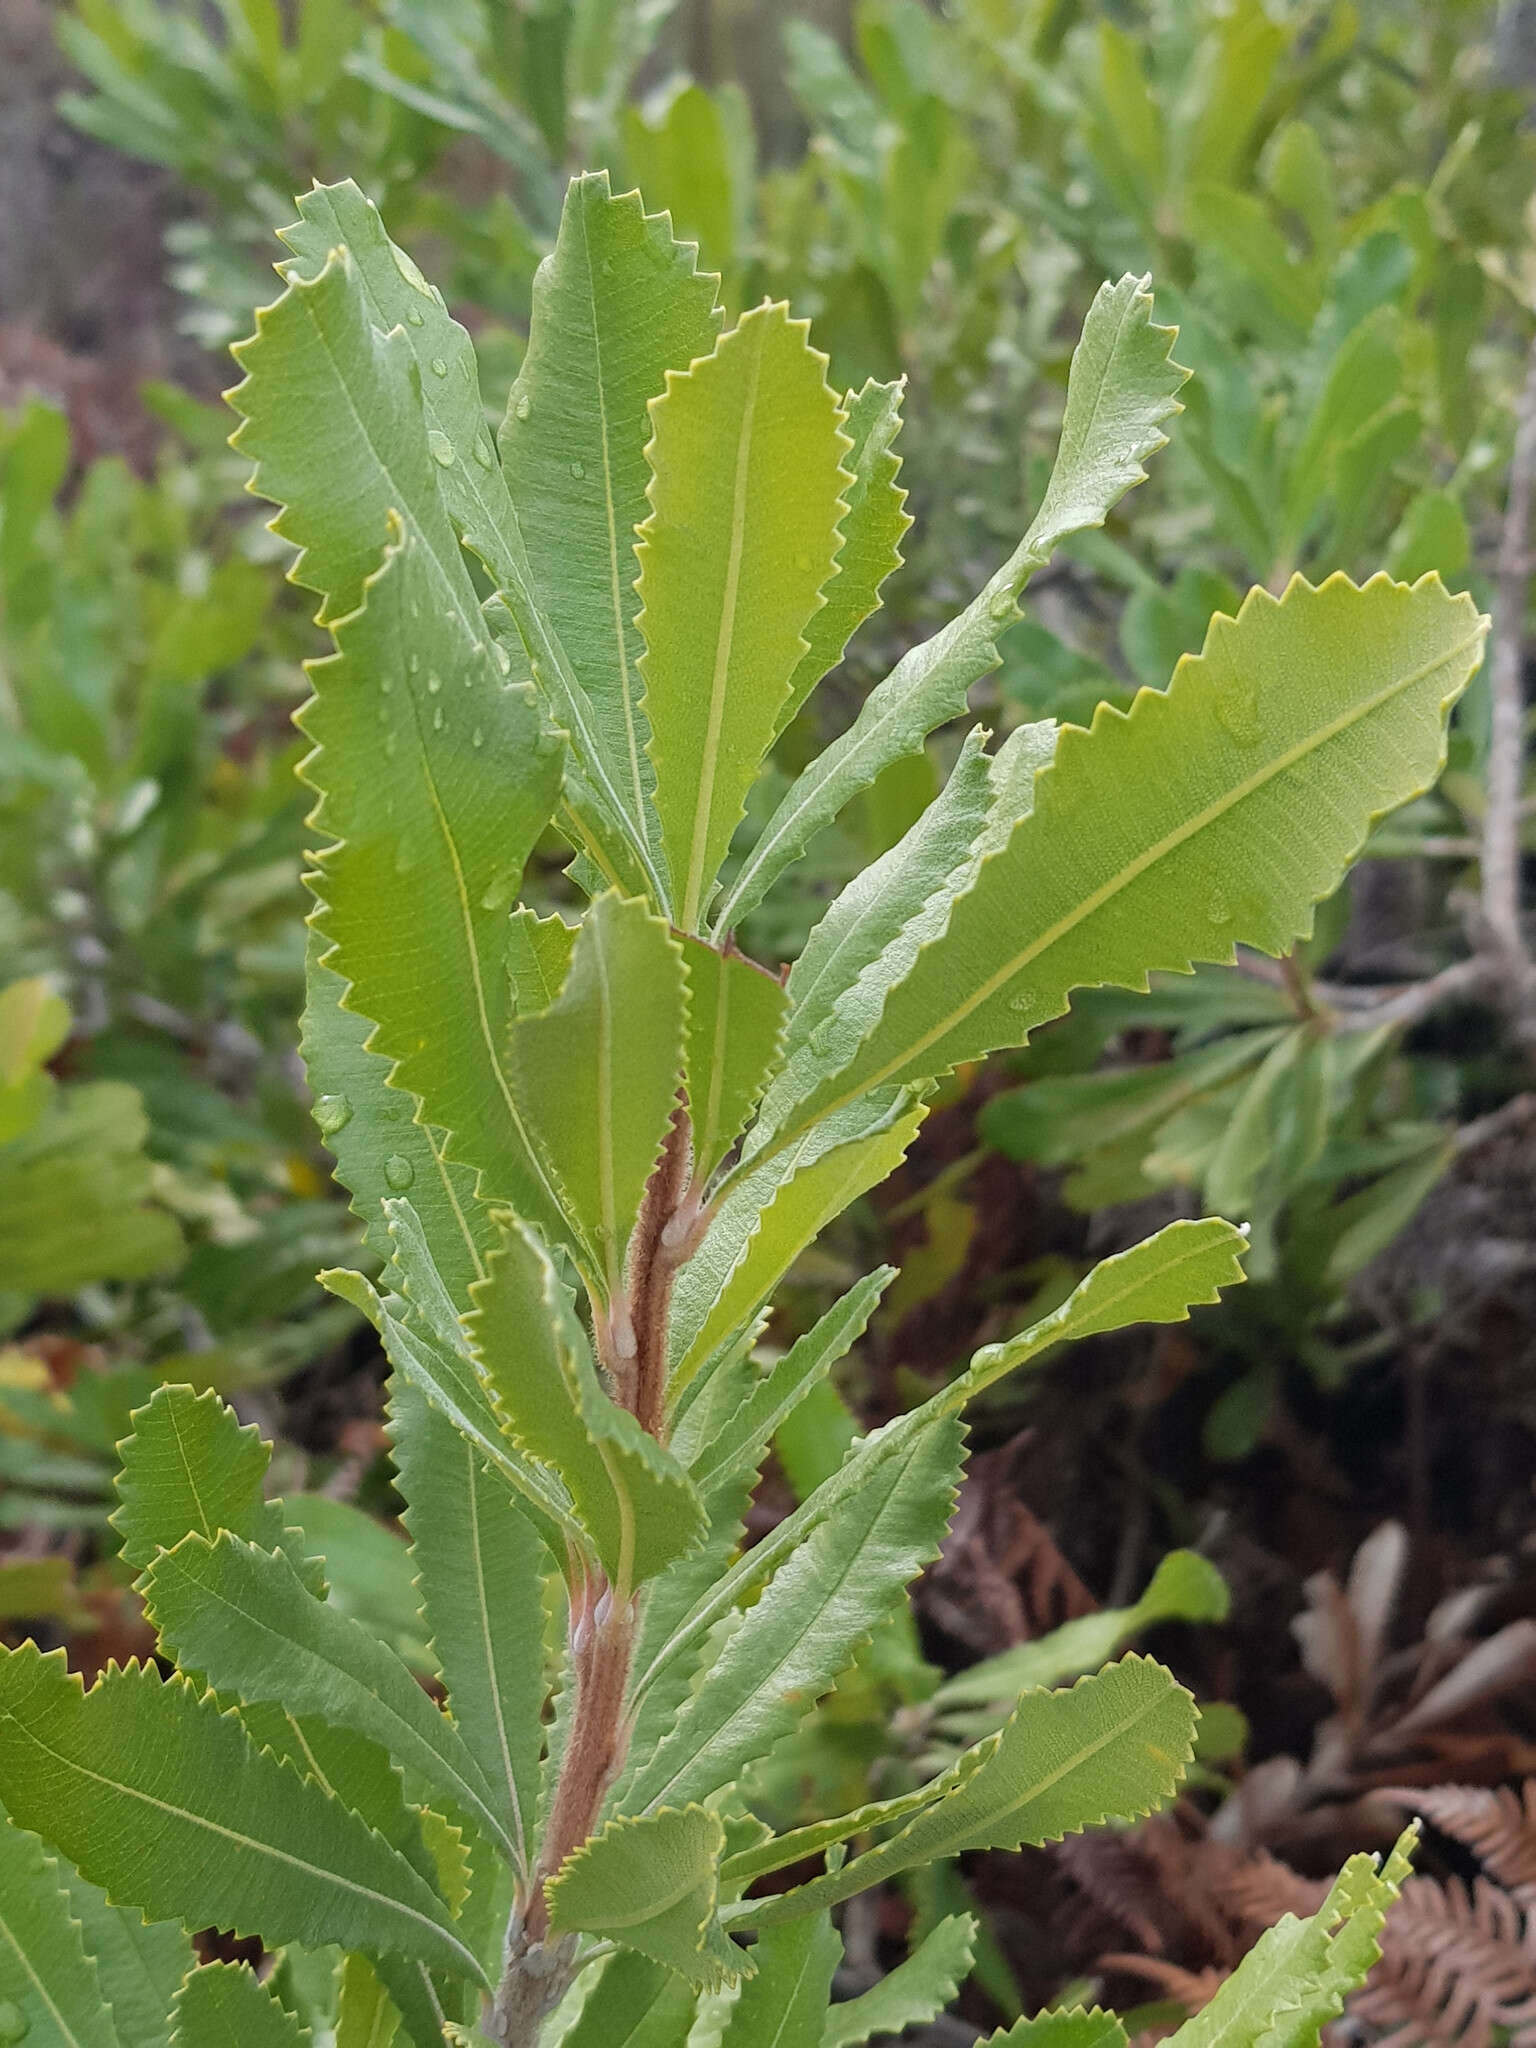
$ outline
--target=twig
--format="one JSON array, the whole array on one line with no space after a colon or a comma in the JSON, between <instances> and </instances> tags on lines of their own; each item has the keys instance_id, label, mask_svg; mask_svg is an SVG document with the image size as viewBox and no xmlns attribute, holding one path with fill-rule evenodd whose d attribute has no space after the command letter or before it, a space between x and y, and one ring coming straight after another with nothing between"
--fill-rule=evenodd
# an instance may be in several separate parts
<instances>
[{"instance_id":1,"label":"twig","mask_svg":"<svg viewBox=\"0 0 1536 2048\"><path fill-rule=\"evenodd\" d=\"M1490 666L1491 724L1486 815L1483 822L1481 917L1485 943L1501 957L1504 970L1520 984L1504 993L1524 1009L1536 992L1536 972L1520 924L1521 809L1524 761L1524 622L1529 574L1527 553L1536 480L1536 344L1533 340L1518 408L1509 487L1497 566L1494 639Z\"/></svg>"}]
</instances>

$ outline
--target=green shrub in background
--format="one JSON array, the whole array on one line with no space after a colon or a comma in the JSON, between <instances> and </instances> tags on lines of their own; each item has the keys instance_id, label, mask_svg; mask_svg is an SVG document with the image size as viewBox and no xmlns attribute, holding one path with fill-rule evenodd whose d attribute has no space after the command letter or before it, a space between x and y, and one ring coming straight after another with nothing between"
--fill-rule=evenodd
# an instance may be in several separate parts
<instances>
[{"instance_id":1,"label":"green shrub in background","mask_svg":"<svg viewBox=\"0 0 1536 2048\"><path fill-rule=\"evenodd\" d=\"M904 521L888 436L898 393L834 390L805 325L768 303L726 328L688 247L599 176L574 180L497 441L487 432L471 342L352 185L305 196L280 299L241 351L240 438L335 642L302 717L320 835L304 1038L318 1121L385 1273L324 1276L375 1322L392 1363L391 1426L423 1614L450 1711L333 1599L301 1523L261 1494L266 1452L214 1396L170 1386L135 1414L116 1528L174 1673L110 1669L89 1692L31 1643L0 1655L1 1879L30 1938L2 1987L21 2016L68 2008L78 2038L300 2041L310 2018L351 2039L609 2042L642 2019L658 2048L682 2048L706 1999L728 2048L857 2041L934 2012L968 1966L972 1930L946 1920L864 2002L828 2009L843 1900L971 1849L1036 1843L1165 1802L1192 1754L1194 1702L1157 1663L1132 1655L1062 1692L1039 1688L1116 1641L1062 1647L996 1728L910 1791L776 1835L742 1787L903 1603L945 1533L965 1459L964 1404L1059 1341L1184 1314L1241 1277L1242 1233L1220 1218L1180 1222L1093 1270L1063 1305L849 1451L769 1536L742 1552L742 1519L767 1446L862 1329L890 1273L863 1280L766 1374L752 1352L777 1283L824 1223L900 1161L937 1078L1062 1014L1073 989L1292 944L1381 814L1426 789L1443 763L1447 713L1479 662L1485 621L1432 577L1255 590L1162 691L1080 726L1022 725L992 752L980 727L911 831L834 899L783 983L732 946L729 928L856 793L963 710L1031 576L1142 479L1185 377L1134 276L1097 293L1074 358L1055 469L1022 541L961 613L901 659L743 849L737 827L774 738L875 606ZM1316 1919L1273 1929L1181 2040L1308 2038L1364 1974L1408 1845L1381 1869L1356 1858ZM589 902L570 923L518 901L530 853L552 820ZM230 1926L284 1953L273 1989L223 1964L197 1969L176 1924ZM1075 2010L1019 2023L1005 2042L1124 2043L1114 2018ZM747 1888L817 1858L823 1869L766 1896Z\"/></svg>"}]
</instances>

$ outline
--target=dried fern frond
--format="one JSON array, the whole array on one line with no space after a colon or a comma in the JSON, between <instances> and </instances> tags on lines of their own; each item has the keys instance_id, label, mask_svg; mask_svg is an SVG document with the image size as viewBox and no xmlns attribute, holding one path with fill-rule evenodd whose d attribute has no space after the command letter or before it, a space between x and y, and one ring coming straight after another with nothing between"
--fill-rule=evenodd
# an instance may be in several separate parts
<instances>
[{"instance_id":1,"label":"dried fern frond","mask_svg":"<svg viewBox=\"0 0 1536 2048\"><path fill-rule=\"evenodd\" d=\"M1188 1970L1161 1958L1130 1954L1111 1954L1100 1957L1100 1968L1143 1978L1152 1984L1163 1996L1193 2014L1209 2002L1230 1974L1229 1970L1213 1965L1198 1971Z\"/></svg>"},{"instance_id":2,"label":"dried fern frond","mask_svg":"<svg viewBox=\"0 0 1536 2048\"><path fill-rule=\"evenodd\" d=\"M1464 1844L1476 1854L1489 1875L1515 1894L1530 1894L1523 1903L1536 1905L1536 1778L1526 1780L1522 1795L1511 1788L1444 1785L1417 1790L1395 1789L1390 1795L1426 1818L1441 1832Z\"/></svg>"},{"instance_id":3,"label":"dried fern frond","mask_svg":"<svg viewBox=\"0 0 1536 2048\"><path fill-rule=\"evenodd\" d=\"M1527 1916L1511 1896L1483 1878L1469 1889L1456 1880L1442 1885L1429 1878L1409 1879L1382 1932L1382 1956L1365 1988L1350 2001L1350 2016L1372 2028L1378 2048L1493 2048L1496 2042L1511 2048L1536 2048L1536 1916Z\"/></svg>"}]
</instances>

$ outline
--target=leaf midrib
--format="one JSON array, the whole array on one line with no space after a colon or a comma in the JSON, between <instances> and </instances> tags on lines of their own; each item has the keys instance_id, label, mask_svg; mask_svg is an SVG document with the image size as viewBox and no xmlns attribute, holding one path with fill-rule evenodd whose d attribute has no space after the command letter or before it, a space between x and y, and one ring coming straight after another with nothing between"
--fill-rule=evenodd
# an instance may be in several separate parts
<instances>
[{"instance_id":1,"label":"leaf midrib","mask_svg":"<svg viewBox=\"0 0 1536 2048\"><path fill-rule=\"evenodd\" d=\"M53 1747L9 1710L2 1710L8 1722L39 1750L69 1771L106 1790L123 1795L172 1818L202 1829L233 1844L384 1907L415 1922L452 1946L464 1959L474 1980L483 1982L483 1974L472 1952L453 1931L406 1902L287 1852L132 1786L104 1775Z\"/></svg>"},{"instance_id":2,"label":"leaf midrib","mask_svg":"<svg viewBox=\"0 0 1536 2048\"><path fill-rule=\"evenodd\" d=\"M817 1111L808 1123L795 1126L754 1158L752 1165L761 1166L801 1132L887 1082L971 1016L1038 957L1078 927L1151 868L1285 772L1359 722L1481 641L1483 628L1476 627L1460 641L1297 742L1212 803L1186 819L1120 869L967 995L942 1019L874 1073ZM1015 834L980 865L971 895L988 865L1011 848ZM900 983L887 993L886 1002L905 984ZM880 1027L878 1018L863 1042Z\"/></svg>"},{"instance_id":3,"label":"leaf midrib","mask_svg":"<svg viewBox=\"0 0 1536 2048\"><path fill-rule=\"evenodd\" d=\"M44 1981L33 1966L23 1946L4 1917L0 1915L0 1933L13 1951L21 1968L34 1987L39 1997L59 2029L67 2048L86 2048L65 2019L63 2013L51 1996ZM102 1999L102 2016L107 2017L108 2009Z\"/></svg>"}]
</instances>

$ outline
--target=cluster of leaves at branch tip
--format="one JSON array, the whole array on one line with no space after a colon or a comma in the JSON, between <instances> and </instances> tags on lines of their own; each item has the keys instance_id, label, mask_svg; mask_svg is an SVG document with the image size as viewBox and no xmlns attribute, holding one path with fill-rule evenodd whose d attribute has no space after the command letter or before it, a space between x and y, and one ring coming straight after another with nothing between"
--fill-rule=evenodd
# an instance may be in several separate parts
<instances>
[{"instance_id":1,"label":"cluster of leaves at branch tip","mask_svg":"<svg viewBox=\"0 0 1536 2048\"><path fill-rule=\"evenodd\" d=\"M1291 945L1382 815L1434 781L1450 707L1478 663L1484 622L1433 578L1256 590L1158 690L1080 727L967 735L946 786L906 836L832 902L785 980L740 954L729 933L855 795L965 713L1034 572L1145 477L1185 382L1143 279L1104 285L1074 354L1054 474L1020 544L966 608L902 659L754 832L747 801L772 746L876 606L908 521L897 476L898 387L833 390L806 323L765 304L725 331L714 284L662 217L592 175L571 183L555 248L539 273L526 359L492 440L469 339L354 185L314 189L285 235L284 291L238 351L238 443L334 639L302 716L316 840L304 1051L323 1133L365 1232L368 1268L325 1278L375 1324L391 1364L390 1432L439 1706L393 1649L333 1600L302 1530L264 1492L267 1451L216 1396L163 1387L123 1443L116 1527L169 1666L110 1667L89 1690L32 1645L0 1653L1 1995L58 2042L302 2044L285 1985L317 1950L337 1957L337 2043L537 2042L573 1982L572 2048L631 2038L681 2048L707 1998L727 2048L855 2042L940 2010L969 1970L976 1925L963 1913L931 1925L899 1972L859 2000L831 2006L839 1904L887 1878L1144 1814L1171 1798L1193 1751L1194 1703L1162 1666L1136 1654L1052 1691L1117 1637L993 1675L1003 1717L936 1778L780 1836L752 1810L749 1775L835 1686L942 1544L965 1464L964 1404L1073 1338L1184 1316L1242 1278L1243 1233L1219 1217L1180 1222L1096 1267L1054 1313L979 1353L957 1382L868 1436L766 1538L742 1549L743 1510L770 1443L862 1332L889 1274L871 1275L775 1363L754 1349L776 1287L818 1230L902 1160L934 1080L1061 1013L1075 989ZM1407 1861L1353 1862L1315 1919L1274 1929L1179 2043L1309 2040L1362 1974ZM519 901L530 852L553 826L590 902L574 922ZM1019 2023L997 2042L1095 2048L1125 2040L1113 2016L1073 2010ZM187 1932L217 1924L283 1959L269 1985L239 1966L195 1966Z\"/></svg>"}]
</instances>

